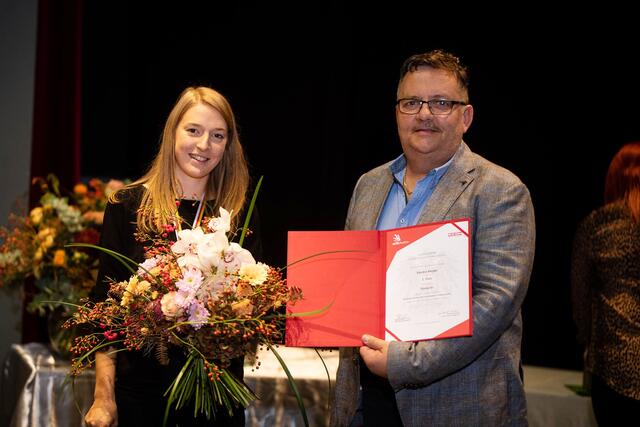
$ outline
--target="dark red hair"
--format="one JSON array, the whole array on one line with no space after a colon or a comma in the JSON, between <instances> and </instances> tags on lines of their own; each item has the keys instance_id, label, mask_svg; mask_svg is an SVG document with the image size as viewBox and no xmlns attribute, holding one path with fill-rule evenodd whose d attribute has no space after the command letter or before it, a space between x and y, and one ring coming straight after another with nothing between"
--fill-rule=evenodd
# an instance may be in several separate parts
<instances>
[{"instance_id":1,"label":"dark red hair","mask_svg":"<svg viewBox=\"0 0 640 427\"><path fill-rule=\"evenodd\" d=\"M606 178L604 196L605 203L611 203L622 199L625 200L636 222L640 222L640 141L628 143L621 147L612 160L610 164Z\"/></svg>"}]
</instances>

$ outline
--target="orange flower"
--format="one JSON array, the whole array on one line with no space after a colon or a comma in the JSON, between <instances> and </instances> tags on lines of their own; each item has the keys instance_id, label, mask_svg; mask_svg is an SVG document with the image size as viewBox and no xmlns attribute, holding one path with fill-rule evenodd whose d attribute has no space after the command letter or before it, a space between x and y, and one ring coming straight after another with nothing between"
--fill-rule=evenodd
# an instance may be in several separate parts
<instances>
[{"instance_id":1,"label":"orange flower","mask_svg":"<svg viewBox=\"0 0 640 427\"><path fill-rule=\"evenodd\" d=\"M59 249L54 252L53 262L52 260L52 262L54 266L60 267L65 266L66 262L66 255L64 250L63 249Z\"/></svg>"},{"instance_id":2,"label":"orange flower","mask_svg":"<svg viewBox=\"0 0 640 427\"><path fill-rule=\"evenodd\" d=\"M75 193L79 195L83 195L87 194L88 190L87 186L86 185L82 183L79 183L75 185L73 190L74 192Z\"/></svg>"},{"instance_id":3,"label":"orange flower","mask_svg":"<svg viewBox=\"0 0 640 427\"><path fill-rule=\"evenodd\" d=\"M88 221L91 221L99 225L102 225L104 216L104 211L97 211L91 210L93 211L88 211L83 214L83 218Z\"/></svg>"}]
</instances>

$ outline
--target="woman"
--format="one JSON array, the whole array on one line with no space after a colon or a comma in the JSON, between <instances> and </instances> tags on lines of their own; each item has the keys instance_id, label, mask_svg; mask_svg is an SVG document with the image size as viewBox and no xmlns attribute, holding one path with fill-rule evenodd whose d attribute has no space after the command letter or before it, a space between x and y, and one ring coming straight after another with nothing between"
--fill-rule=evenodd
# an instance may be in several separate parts
<instances>
[{"instance_id":1,"label":"woman","mask_svg":"<svg viewBox=\"0 0 640 427\"><path fill-rule=\"evenodd\" d=\"M144 261L144 243L136 240L135 233L139 230L148 234L162 233L166 224L181 228L198 225L197 213L202 203L205 216L215 216L221 206L235 214L231 220L237 227L245 203L249 180L248 168L239 139L234 116L228 101L218 91L205 87L192 87L184 90L169 115L164 127L159 151L149 170L144 176L115 194L106 208L100 246L114 250L139 262ZM153 354L125 351L116 353L104 352L96 354L96 383L93 404L85 418L87 424L92 427L115 426L161 426L167 399L163 395L183 365L185 356L175 348L170 354L170 365L160 365ZM203 416L194 418L192 407L178 411L172 411L167 426L244 426L244 408L237 408L230 417L222 407L210 422ZM130 274L118 261L107 255L103 255L94 295L95 299L105 299L108 288L107 278L119 281L128 279ZM229 369L240 381L243 376L243 359L234 359ZM255 255L260 250L255 228L252 224L253 233L248 242L250 251Z\"/></svg>"},{"instance_id":2,"label":"woman","mask_svg":"<svg viewBox=\"0 0 640 427\"><path fill-rule=\"evenodd\" d=\"M585 347L585 370L592 375L592 404L599 426L626 425L627 420L635 419L640 409L640 142L632 142L623 146L611 161L605 183L605 205L591 213L578 227L575 238L572 260L572 282L574 319L578 329L578 339Z\"/></svg>"}]
</instances>

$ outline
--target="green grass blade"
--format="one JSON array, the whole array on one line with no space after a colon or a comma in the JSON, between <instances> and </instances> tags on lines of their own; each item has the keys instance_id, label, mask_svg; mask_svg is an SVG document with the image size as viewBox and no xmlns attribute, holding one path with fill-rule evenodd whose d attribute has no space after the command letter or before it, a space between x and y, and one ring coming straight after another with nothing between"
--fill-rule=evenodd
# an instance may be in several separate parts
<instances>
[{"instance_id":1,"label":"green grass blade","mask_svg":"<svg viewBox=\"0 0 640 427\"><path fill-rule=\"evenodd\" d=\"M108 254L114 257L128 269L133 275L137 271L130 266L133 265L137 268L139 264L133 260L117 252L97 245L81 243L72 243L64 245L66 247L85 247L99 250Z\"/></svg>"},{"instance_id":2,"label":"green grass blade","mask_svg":"<svg viewBox=\"0 0 640 427\"><path fill-rule=\"evenodd\" d=\"M246 233L255 204L256 203L257 195L260 189L263 180L263 176L261 176L257 184L252 197L245 219L240 238L238 243L241 247L243 244Z\"/></svg>"},{"instance_id":3,"label":"green grass blade","mask_svg":"<svg viewBox=\"0 0 640 427\"><path fill-rule=\"evenodd\" d=\"M162 286L162 280L150 273L150 271L135 261L123 255L118 252L99 246L91 244L77 243L66 244L65 247L71 247L75 246L80 247L86 247L90 248L97 249L110 255L116 259L127 268L127 270L132 274L137 274L137 269L141 269L151 277L153 277L158 284ZM132 266L132 265L136 267L135 270Z\"/></svg>"},{"instance_id":4,"label":"green grass blade","mask_svg":"<svg viewBox=\"0 0 640 427\"><path fill-rule=\"evenodd\" d=\"M312 258L323 255L335 253L354 252L369 252L371 251L359 250L333 250L329 251L324 251L320 252L304 257L293 262L285 266L278 269L278 271L282 271L296 264L306 260Z\"/></svg>"},{"instance_id":5,"label":"green grass blade","mask_svg":"<svg viewBox=\"0 0 640 427\"><path fill-rule=\"evenodd\" d=\"M184 365L170 386L170 388L164 393L165 397L169 393L163 421L163 427L165 427L167 422L170 409L172 404L176 398L182 377L188 370L192 363L194 358L193 354L189 354L189 355Z\"/></svg>"},{"instance_id":6,"label":"green grass blade","mask_svg":"<svg viewBox=\"0 0 640 427\"><path fill-rule=\"evenodd\" d=\"M317 349L318 348L314 348L315 353L317 354L321 361L325 370L326 376L327 374L328 386L327 408L327 412L328 414L330 410L331 394L331 388L332 390L331 379L330 374L327 366L323 358Z\"/></svg>"},{"instance_id":7,"label":"green grass blade","mask_svg":"<svg viewBox=\"0 0 640 427\"><path fill-rule=\"evenodd\" d=\"M265 342L265 344L273 353L276 357L284 371L287 376L290 385L295 395L301 415L303 419L305 427L309 427L309 424L305 406L297 386L288 368L283 360L272 345L268 342Z\"/></svg>"}]
</instances>

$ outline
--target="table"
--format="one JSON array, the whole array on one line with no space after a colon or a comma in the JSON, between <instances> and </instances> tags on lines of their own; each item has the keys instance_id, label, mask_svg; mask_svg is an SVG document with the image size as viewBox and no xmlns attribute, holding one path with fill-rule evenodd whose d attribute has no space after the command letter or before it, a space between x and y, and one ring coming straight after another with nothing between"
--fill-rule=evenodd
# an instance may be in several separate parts
<instances>
[{"instance_id":1,"label":"table","mask_svg":"<svg viewBox=\"0 0 640 427\"><path fill-rule=\"evenodd\" d=\"M14 344L5 360L0 381L0 426L15 427L71 427L84 426L81 413L86 413L93 400L94 372L89 369L76 378L74 390L65 381L69 366L68 362L53 355L45 344L31 343L23 345ZM529 423L531 427L582 427L597 426L591 407L590 398L577 395L566 387L567 384L582 384L582 372L525 365L524 370L524 382L527 399ZM283 369L273 354L264 348L258 352L259 369L248 357L245 369L245 382L259 397L246 410L246 427L295 427L304 425L298 406ZM310 425L316 427L328 426L329 417L328 402L332 397L338 358L338 351L319 350L329 373L330 383L321 360L313 349L277 347L277 351L285 362L295 380L305 405Z\"/></svg>"},{"instance_id":2,"label":"table","mask_svg":"<svg viewBox=\"0 0 640 427\"><path fill-rule=\"evenodd\" d=\"M524 365L524 384L527 401L529 427L597 427L589 397L580 396L565 386L582 384L582 372ZM282 426L291 427L303 425L294 397L286 380L284 372L273 355L266 353L261 356L263 361L263 370L258 376L246 371L247 383L252 385L256 391L269 394L262 396L265 400L251 405L248 410L247 426ZM311 426L328 426L329 413L325 403L329 392L326 374L314 350L301 348L282 348L277 349L295 378L302 384L303 396ZM329 371L333 388L338 362L338 352L320 351Z\"/></svg>"},{"instance_id":3,"label":"table","mask_svg":"<svg viewBox=\"0 0 640 427\"><path fill-rule=\"evenodd\" d=\"M274 426L293 427L304 425L295 396L290 386L283 368L272 353L266 350L260 350L257 355L261 364L258 370L251 371L249 359L245 371L245 381L250 388L255 391L260 400L254 402L246 409L246 427L270 427ZM322 360L313 349L280 347L275 349L283 360L294 379L302 397L310 426L317 427L328 426L330 413L328 407L330 401L333 397L333 389L338 363L338 350L318 350ZM326 371L322 359L326 365Z\"/></svg>"},{"instance_id":4,"label":"table","mask_svg":"<svg viewBox=\"0 0 640 427\"><path fill-rule=\"evenodd\" d=\"M92 404L95 375L94 370L87 370L77 377L73 388L66 381L69 366L69 362L53 355L47 346L41 343L30 343L25 345L13 344L4 362L0 384L0 427L84 427L83 416ZM246 409L246 427L270 427L274 426L291 427L303 425L302 418L294 395L282 367L270 351L260 350L256 356L261 365L256 370L248 358L245 370L245 382L260 397ZM332 398L326 371L319 357L313 349L280 348L275 348L285 362L295 380L305 405L310 426L328 426L328 401ZM329 372L333 384L338 362L338 351L320 350Z\"/></svg>"},{"instance_id":5,"label":"table","mask_svg":"<svg viewBox=\"0 0 640 427\"><path fill-rule=\"evenodd\" d=\"M598 427L592 410L590 397L581 396L566 387L566 385L581 385L583 380L581 371L566 370L524 365L524 385L527 399L528 417L530 427L585 427L591 426Z\"/></svg>"},{"instance_id":6,"label":"table","mask_svg":"<svg viewBox=\"0 0 640 427\"><path fill-rule=\"evenodd\" d=\"M82 418L92 403L95 380L94 372L89 370L76 377L74 384L66 381L69 368L68 362L52 354L48 347L41 343L30 343L25 345L13 344L4 362L0 382L0 426L15 427L61 427L84 426Z\"/></svg>"}]
</instances>

